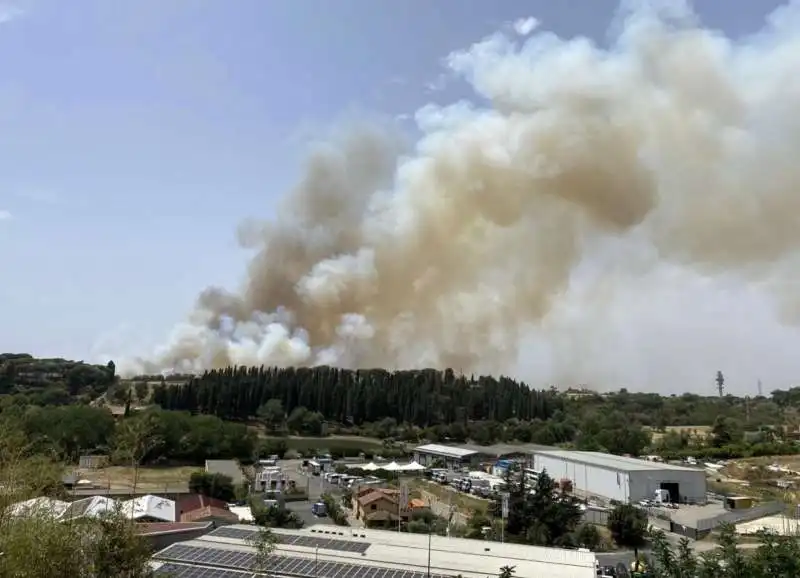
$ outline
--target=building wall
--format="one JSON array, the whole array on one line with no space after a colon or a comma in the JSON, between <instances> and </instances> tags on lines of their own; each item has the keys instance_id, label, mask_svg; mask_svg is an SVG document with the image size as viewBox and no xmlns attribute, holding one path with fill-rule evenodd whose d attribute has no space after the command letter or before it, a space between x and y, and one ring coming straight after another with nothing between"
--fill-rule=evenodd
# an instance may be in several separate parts
<instances>
[{"instance_id":1,"label":"building wall","mask_svg":"<svg viewBox=\"0 0 800 578\"><path fill-rule=\"evenodd\" d=\"M446 468L453 469L462 467L464 461L459 458L445 457L430 453L416 451L414 454L414 460L424 466L429 467L436 463L442 462Z\"/></svg>"},{"instance_id":2,"label":"building wall","mask_svg":"<svg viewBox=\"0 0 800 578\"><path fill-rule=\"evenodd\" d=\"M707 480L704 470L691 470L687 471L679 470L665 469L656 471L637 471L630 474L631 480L630 491L632 500L651 499L662 483L678 483L682 502L706 503Z\"/></svg>"},{"instance_id":3,"label":"building wall","mask_svg":"<svg viewBox=\"0 0 800 578\"><path fill-rule=\"evenodd\" d=\"M623 502L635 502L645 499L652 499L656 490L660 488L662 483L678 483L682 501L705 503L707 486L705 473L701 470L677 470L669 469L630 471L610 469L568 460L553 456L535 454L534 459L534 468L538 471L544 470L557 481L563 477L571 480L575 489L590 494Z\"/></svg>"},{"instance_id":4,"label":"building wall","mask_svg":"<svg viewBox=\"0 0 800 578\"><path fill-rule=\"evenodd\" d=\"M547 474L557 481L563 478L571 479L575 490L623 502L630 501L630 484L629 473L599 467L565 460L554 456L535 454L534 459L534 469L540 472L546 470Z\"/></svg>"}]
</instances>

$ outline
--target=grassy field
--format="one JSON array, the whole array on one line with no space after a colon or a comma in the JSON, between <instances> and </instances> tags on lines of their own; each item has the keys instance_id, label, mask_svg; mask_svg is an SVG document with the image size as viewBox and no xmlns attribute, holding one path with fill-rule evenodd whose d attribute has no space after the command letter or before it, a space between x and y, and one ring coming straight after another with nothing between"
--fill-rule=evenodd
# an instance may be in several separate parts
<instances>
[{"instance_id":1,"label":"grassy field","mask_svg":"<svg viewBox=\"0 0 800 578\"><path fill-rule=\"evenodd\" d=\"M202 467L182 466L180 467L141 467L138 471L138 480L136 484L137 492L160 491L174 491L187 488L189 478L193 472L203 471ZM134 483L134 467L111 466L95 470L83 470L80 474L81 479L91 480L96 486L113 490L132 490Z\"/></svg>"},{"instance_id":2,"label":"grassy field","mask_svg":"<svg viewBox=\"0 0 800 578\"><path fill-rule=\"evenodd\" d=\"M298 452L309 452L309 450L326 450L332 452L356 453L360 451L369 451L373 452L384 448L383 441L379 439L356 436L300 437L302 436L289 436L285 437L264 437L263 440L278 442L285 442L289 450L294 450Z\"/></svg>"}]
</instances>

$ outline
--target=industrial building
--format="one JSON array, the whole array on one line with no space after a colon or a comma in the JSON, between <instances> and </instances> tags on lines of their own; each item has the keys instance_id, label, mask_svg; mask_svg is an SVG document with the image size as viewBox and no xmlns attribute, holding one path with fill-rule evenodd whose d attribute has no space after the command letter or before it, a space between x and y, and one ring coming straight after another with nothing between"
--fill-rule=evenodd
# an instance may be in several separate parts
<instances>
[{"instance_id":1,"label":"industrial building","mask_svg":"<svg viewBox=\"0 0 800 578\"><path fill-rule=\"evenodd\" d=\"M431 467L435 464L441 464L442 467L453 469L464 467L475 466L481 462L490 459L487 455L471 449L467 449L455 446L449 446L437 444L427 444L416 447L413 451L414 461L426 467Z\"/></svg>"},{"instance_id":2,"label":"industrial building","mask_svg":"<svg viewBox=\"0 0 800 578\"><path fill-rule=\"evenodd\" d=\"M302 530L272 529L279 542L265 565L269 570L263 573L255 566L256 552L247 540L260 530L250 525L233 525L220 528L196 539L170 545L154 555L151 563L157 576L221 578L256 578L260 576L290 576L295 578L454 578L460 574L463 578L484 578L498 575L503 566L515 567L514 578L595 578L597 558L590 552L482 541L379 530L370 530L316 525Z\"/></svg>"},{"instance_id":3,"label":"industrial building","mask_svg":"<svg viewBox=\"0 0 800 578\"><path fill-rule=\"evenodd\" d=\"M564 479L570 480L574 489L591 495L622 502L636 502L654 497L657 490L666 490L669 494L670 501L677 503L705 503L707 487L706 475L703 470L595 452L555 450L534 452L533 467L537 472L545 471L557 481Z\"/></svg>"}]
</instances>

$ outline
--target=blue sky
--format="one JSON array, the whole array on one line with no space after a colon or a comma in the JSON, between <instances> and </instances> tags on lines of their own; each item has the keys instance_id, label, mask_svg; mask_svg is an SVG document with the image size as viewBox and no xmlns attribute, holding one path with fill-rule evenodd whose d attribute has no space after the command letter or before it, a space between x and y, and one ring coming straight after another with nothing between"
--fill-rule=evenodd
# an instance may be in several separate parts
<instances>
[{"instance_id":1,"label":"blue sky","mask_svg":"<svg viewBox=\"0 0 800 578\"><path fill-rule=\"evenodd\" d=\"M464 48L520 17L535 16L542 26L563 36L584 35L602 39L618 3L607 0L505 0L501 2L470 0L114 0L34 0L0 5L0 243L4 256L0 278L0 350L88 359L101 336L121 338L126 349L157 341L189 311L198 291L212 282L233 287L240 281L247 256L236 244L235 226L246 217L270 217L276 202L298 173L303 139L349 111L372 111L392 117L413 112L430 101L451 102L465 96L458 85L440 86L441 59L454 49ZM706 24L734 36L755 31L779 1L710 0L695 3Z\"/></svg>"}]
</instances>

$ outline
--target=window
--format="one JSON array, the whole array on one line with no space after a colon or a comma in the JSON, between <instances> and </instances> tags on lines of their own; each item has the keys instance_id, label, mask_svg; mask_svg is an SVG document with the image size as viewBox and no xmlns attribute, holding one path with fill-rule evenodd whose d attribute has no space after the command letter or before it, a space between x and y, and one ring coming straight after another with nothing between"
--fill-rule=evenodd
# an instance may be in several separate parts
<instances>
[{"instance_id":1,"label":"window","mask_svg":"<svg viewBox=\"0 0 800 578\"><path fill-rule=\"evenodd\" d=\"M377 505L376 504L372 504L370 507L370 509L374 511L375 510L377 509Z\"/></svg>"}]
</instances>

